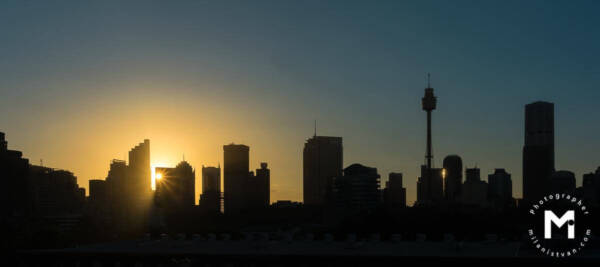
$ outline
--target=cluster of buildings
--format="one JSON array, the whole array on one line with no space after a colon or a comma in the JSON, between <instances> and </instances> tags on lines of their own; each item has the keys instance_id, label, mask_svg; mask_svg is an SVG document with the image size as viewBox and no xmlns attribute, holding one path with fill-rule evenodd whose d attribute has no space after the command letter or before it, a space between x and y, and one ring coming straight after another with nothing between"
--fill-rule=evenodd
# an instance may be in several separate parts
<instances>
[{"instance_id":1,"label":"cluster of buildings","mask_svg":"<svg viewBox=\"0 0 600 267\"><path fill-rule=\"evenodd\" d=\"M417 182L417 206L440 206L452 204L497 208L501 209L535 202L552 193L566 193L578 196L586 199L590 206L600 206L599 198L600 168L594 173L585 174L583 178L583 186L577 189L575 176L573 172L555 169L554 140L554 103L539 101L525 105L525 138L523 150L523 199L517 200L513 198L511 175L501 168L496 169L488 177L487 182L481 179L480 168L466 168L464 182L462 176L462 159L457 155L450 155L443 159L443 168L432 168L431 163L433 156L431 152L431 112L435 109L437 100L433 93L433 89L429 86L425 90L425 95L422 100L423 108L427 113L427 148L426 165L421 165L421 174Z\"/></svg>"},{"instance_id":2,"label":"cluster of buildings","mask_svg":"<svg viewBox=\"0 0 600 267\"><path fill-rule=\"evenodd\" d=\"M0 190L0 215L1 223L17 222L21 219L34 217L39 218L39 223L55 222L58 227L68 228L76 222L84 208L86 197L85 189L78 186L76 177L72 172L31 164L28 159L22 157L22 152L8 149L8 145L4 133L0 132L0 178L4 183ZM26 230L15 227L14 231Z\"/></svg>"},{"instance_id":3,"label":"cluster of buildings","mask_svg":"<svg viewBox=\"0 0 600 267\"><path fill-rule=\"evenodd\" d=\"M153 192L151 185L150 143L147 139L129 150L128 161L112 159L106 179L89 180L89 198L77 182L77 177L68 171L30 164L20 151L8 150L4 133L0 133L0 175L5 184L0 191L0 212L2 219L32 216L56 221L68 226L84 213L124 232L142 229L154 216L160 222L163 217L183 218L193 212L209 214L225 214L238 216L269 208L321 208L344 214L358 214L382 208L392 213L400 211L406 207L406 189L403 185L403 173L391 172L383 189L381 177L376 168L355 163L344 168L342 137L319 136L315 134L305 142L303 152L303 203L278 201L271 204L270 191L270 171L267 163L262 162L257 170L251 172L249 161L250 147L240 144L223 145L223 167L201 166L202 191L199 196L199 203L195 203L196 170L185 160L173 167L155 168L156 186ZM569 193L584 199L591 206L600 206L600 168L583 176L583 185L577 188L575 176L571 171L555 170L554 141L554 103L537 102L525 105L525 137L523 151L523 199L517 201L513 196L511 173L498 167L483 180L480 168L463 168L463 159L458 155L448 155L443 160L442 168L433 168L431 124L432 111L436 109L437 101L432 88L428 86L422 99L422 107L427 113L427 142L425 164L421 165L421 174L416 183L417 199L414 206L435 207L461 206L491 208L502 210L533 202L550 193Z\"/></svg>"}]
</instances>

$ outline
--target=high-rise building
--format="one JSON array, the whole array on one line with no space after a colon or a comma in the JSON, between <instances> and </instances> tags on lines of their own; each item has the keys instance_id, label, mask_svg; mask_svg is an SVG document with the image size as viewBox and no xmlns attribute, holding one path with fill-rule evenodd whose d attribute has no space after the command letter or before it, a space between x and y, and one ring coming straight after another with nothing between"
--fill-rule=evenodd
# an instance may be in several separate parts
<instances>
[{"instance_id":1,"label":"high-rise building","mask_svg":"<svg viewBox=\"0 0 600 267\"><path fill-rule=\"evenodd\" d=\"M114 225L119 229L123 229L125 222L128 221L128 216L130 207L129 203L131 202L128 193L131 190L127 181L127 163L123 160L113 159L110 164L109 170L106 179L109 198L109 212Z\"/></svg>"},{"instance_id":2,"label":"high-rise building","mask_svg":"<svg viewBox=\"0 0 600 267\"><path fill-rule=\"evenodd\" d=\"M563 170L559 170L561 171L556 171L551 174L549 181L549 193L553 194L558 193L574 194L576 187L576 179L574 173L569 171Z\"/></svg>"},{"instance_id":3,"label":"high-rise building","mask_svg":"<svg viewBox=\"0 0 600 267\"><path fill-rule=\"evenodd\" d=\"M111 207L108 183L104 180L97 179L89 180L89 194L88 203L86 207L86 213L93 217L94 221L99 222L105 223L109 223L110 217L110 207Z\"/></svg>"},{"instance_id":4,"label":"high-rise building","mask_svg":"<svg viewBox=\"0 0 600 267\"><path fill-rule=\"evenodd\" d=\"M248 208L255 209L267 208L270 203L270 170L267 168L268 164L263 162L260 169L256 169L256 175L250 175L248 181L247 180L246 192Z\"/></svg>"},{"instance_id":5,"label":"high-rise building","mask_svg":"<svg viewBox=\"0 0 600 267\"><path fill-rule=\"evenodd\" d=\"M586 203L588 205L596 207L600 206L600 167L598 167L596 171L588 173L583 175L583 196Z\"/></svg>"},{"instance_id":6,"label":"high-rise building","mask_svg":"<svg viewBox=\"0 0 600 267\"><path fill-rule=\"evenodd\" d=\"M152 202L151 176L150 157L150 142L145 138L144 142L137 145L129 151L129 164L122 160L115 160L111 161L109 172L106 180L110 198L111 212L113 223L119 230L128 231L136 231L141 230L149 214Z\"/></svg>"},{"instance_id":7,"label":"high-rise building","mask_svg":"<svg viewBox=\"0 0 600 267\"><path fill-rule=\"evenodd\" d=\"M316 134L306 141L303 151L303 194L304 204L308 206L321 206L325 204L327 200L331 195L334 177L338 177L342 176L343 164L343 155L342 138L338 137L316 136Z\"/></svg>"},{"instance_id":8,"label":"high-rise building","mask_svg":"<svg viewBox=\"0 0 600 267\"><path fill-rule=\"evenodd\" d=\"M523 149L523 199L527 202L536 201L544 196L550 190L549 179L555 168L554 155L554 104L542 101L525 105L525 143Z\"/></svg>"},{"instance_id":9,"label":"high-rise building","mask_svg":"<svg viewBox=\"0 0 600 267\"><path fill-rule=\"evenodd\" d=\"M144 204L148 202L151 196L151 178L150 155L150 141L146 138L144 142L139 144L129 151L128 179L130 182L132 187L129 193L138 201L140 201Z\"/></svg>"},{"instance_id":10,"label":"high-rise building","mask_svg":"<svg viewBox=\"0 0 600 267\"><path fill-rule=\"evenodd\" d=\"M29 181L29 163L28 159L22 157L22 152L13 150L8 150L7 143L4 132L0 132L0 179L2 182L0 189L0 216L24 216L32 211L32 204L30 194L31 183Z\"/></svg>"},{"instance_id":11,"label":"high-rise building","mask_svg":"<svg viewBox=\"0 0 600 267\"><path fill-rule=\"evenodd\" d=\"M93 179L89 180L89 201L92 203L96 203L106 205L108 201L108 186L105 180L96 179Z\"/></svg>"},{"instance_id":12,"label":"high-rise building","mask_svg":"<svg viewBox=\"0 0 600 267\"><path fill-rule=\"evenodd\" d=\"M51 217L68 215L81 214L84 203L77 183L77 179L72 172L64 170L57 170L46 167L31 165L31 169L30 175L32 183L34 210L37 215ZM82 195L85 196L85 190Z\"/></svg>"},{"instance_id":13,"label":"high-rise building","mask_svg":"<svg viewBox=\"0 0 600 267\"><path fill-rule=\"evenodd\" d=\"M438 203L443 200L443 168L432 168L428 169L426 165L421 165L421 175L417 181L417 205L434 205Z\"/></svg>"},{"instance_id":14,"label":"high-rise building","mask_svg":"<svg viewBox=\"0 0 600 267\"><path fill-rule=\"evenodd\" d=\"M334 188L333 192L336 208L345 213L354 213L375 210L381 199L380 190L380 176L377 172L376 168L367 167L360 164L352 164L343 170L343 176L336 177L334 181Z\"/></svg>"},{"instance_id":15,"label":"high-rise building","mask_svg":"<svg viewBox=\"0 0 600 267\"><path fill-rule=\"evenodd\" d=\"M450 155L445 157L443 161L444 177L444 192L445 200L449 201L454 202L459 200L462 184L462 159L457 155Z\"/></svg>"},{"instance_id":16,"label":"high-rise building","mask_svg":"<svg viewBox=\"0 0 600 267\"><path fill-rule=\"evenodd\" d=\"M227 214L240 214L245 207L245 191L244 187L249 175L249 147L241 144L237 145L232 143L228 145L223 145L224 153L224 164L223 168L224 178L224 212Z\"/></svg>"},{"instance_id":17,"label":"high-rise building","mask_svg":"<svg viewBox=\"0 0 600 267\"><path fill-rule=\"evenodd\" d=\"M200 205L202 210L211 212L216 213L221 211L221 167L206 167L202 166L202 193L200 197Z\"/></svg>"},{"instance_id":18,"label":"high-rise building","mask_svg":"<svg viewBox=\"0 0 600 267\"><path fill-rule=\"evenodd\" d=\"M161 177L156 181L156 190L157 200L160 206L166 211L172 213L190 210L195 204L195 172L191 166L186 161L182 161L174 168L156 167L155 172L157 177Z\"/></svg>"},{"instance_id":19,"label":"high-rise building","mask_svg":"<svg viewBox=\"0 0 600 267\"><path fill-rule=\"evenodd\" d=\"M488 199L493 206L497 208L504 208L509 206L514 203L512 195L512 185L511 174L507 173L504 169L495 169L494 173L488 175Z\"/></svg>"},{"instance_id":20,"label":"high-rise building","mask_svg":"<svg viewBox=\"0 0 600 267\"><path fill-rule=\"evenodd\" d=\"M406 188L403 187L403 178L402 173L393 173L393 172L389 174L388 181L386 182L386 186L384 190L384 200L387 210L394 212L406 207Z\"/></svg>"},{"instance_id":21,"label":"high-rise building","mask_svg":"<svg viewBox=\"0 0 600 267\"><path fill-rule=\"evenodd\" d=\"M487 202L488 184L484 181L481 180L480 173L480 169L476 168L466 168L466 177L465 181L462 186L462 193L461 195L462 203L466 205L479 206L487 206Z\"/></svg>"}]
</instances>

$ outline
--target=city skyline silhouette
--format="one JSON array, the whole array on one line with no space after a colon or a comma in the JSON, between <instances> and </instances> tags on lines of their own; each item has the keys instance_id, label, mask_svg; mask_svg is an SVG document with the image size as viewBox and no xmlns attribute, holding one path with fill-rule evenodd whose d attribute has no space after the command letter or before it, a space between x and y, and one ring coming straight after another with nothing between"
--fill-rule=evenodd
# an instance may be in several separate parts
<instances>
[{"instance_id":1,"label":"city skyline silhouette","mask_svg":"<svg viewBox=\"0 0 600 267\"><path fill-rule=\"evenodd\" d=\"M313 0L205 1L7 1L0 3L0 178L0 247L23 266L65 265L82 266L288 266L378 266L390 261L405 265L412 261L445 265L572 263L597 264L600 252L596 228L600 223L600 123L600 50L599 19L600 1L396 1Z\"/></svg>"},{"instance_id":2,"label":"city skyline silhouette","mask_svg":"<svg viewBox=\"0 0 600 267\"><path fill-rule=\"evenodd\" d=\"M314 119L318 121L320 135L344 137L345 149L344 166L357 162L378 168L380 173L403 172L410 204L417 196L411 181L417 180L423 160L424 123L418 101L426 82L425 73L432 72L432 83L441 102L434 117L434 164L439 168L445 155L460 154L466 167L479 166L485 174L502 167L513 174L515 196L520 196L523 105L539 100L556 103L556 168L574 171L579 185L583 174L599 165L592 160L600 144L594 133L600 130L594 119L600 114L594 103L600 96L598 76L593 74L600 56L596 51L599 40L586 31L598 18L582 5L536 2L499 5L433 2L411 3L383 2L376 6L357 3L262 3L252 6L209 3L135 4L41 4L40 10L19 2L9 3L1 10L6 37L1 52L4 78L0 86L0 124L14 146L34 162L44 161L45 165L71 170L83 181L105 177L110 159L124 157L124 149L144 138L153 140L152 163L157 166L175 166L183 156L197 169L204 165L216 166L222 159L219 146L232 142L247 144L252 148L251 164L255 169L263 159L273 168L273 199L302 200L301 144L312 135ZM64 12L86 15L63 17Z\"/></svg>"}]
</instances>

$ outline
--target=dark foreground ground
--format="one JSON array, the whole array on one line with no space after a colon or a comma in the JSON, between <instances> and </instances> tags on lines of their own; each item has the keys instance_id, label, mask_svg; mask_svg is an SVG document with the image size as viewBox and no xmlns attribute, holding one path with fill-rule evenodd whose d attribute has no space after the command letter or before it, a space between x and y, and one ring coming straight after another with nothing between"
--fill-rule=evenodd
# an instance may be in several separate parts
<instances>
[{"instance_id":1,"label":"dark foreground ground","mask_svg":"<svg viewBox=\"0 0 600 267\"><path fill-rule=\"evenodd\" d=\"M210 241L176 240L149 240L145 241L127 241L92 245L84 247L56 250L34 250L20 251L14 254L15 266L413 266L424 264L432 264L444 266L476 266L480 267L517 265L548 266L564 265L573 266L600 266L600 250L596 248L589 248L577 256L559 259L541 255L536 251L520 242L366 242L313 241L291 242L215 240Z\"/></svg>"}]
</instances>

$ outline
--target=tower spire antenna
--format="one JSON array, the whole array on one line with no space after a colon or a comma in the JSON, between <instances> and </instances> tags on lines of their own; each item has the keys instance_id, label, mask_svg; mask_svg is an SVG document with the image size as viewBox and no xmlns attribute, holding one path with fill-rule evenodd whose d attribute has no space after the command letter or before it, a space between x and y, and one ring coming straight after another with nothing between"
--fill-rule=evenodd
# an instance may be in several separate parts
<instances>
[{"instance_id":1,"label":"tower spire antenna","mask_svg":"<svg viewBox=\"0 0 600 267\"><path fill-rule=\"evenodd\" d=\"M427 73L427 84L428 88L431 88L430 81L430 73Z\"/></svg>"}]
</instances>

